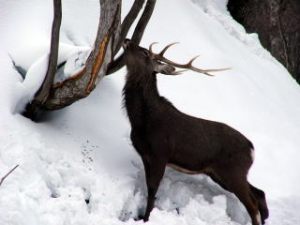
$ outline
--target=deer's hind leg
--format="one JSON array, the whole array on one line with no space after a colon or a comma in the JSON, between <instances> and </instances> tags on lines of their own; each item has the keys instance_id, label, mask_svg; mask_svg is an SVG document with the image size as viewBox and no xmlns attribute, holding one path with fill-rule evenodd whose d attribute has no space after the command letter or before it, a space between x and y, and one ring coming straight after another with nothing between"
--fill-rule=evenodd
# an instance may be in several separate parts
<instances>
[{"instance_id":1,"label":"deer's hind leg","mask_svg":"<svg viewBox=\"0 0 300 225\"><path fill-rule=\"evenodd\" d=\"M261 215L262 223L264 224L266 219L269 217L269 213L265 196L265 193L261 190L255 187L249 183L249 188L250 186L251 191L256 199L257 199L258 203L258 207Z\"/></svg>"},{"instance_id":2,"label":"deer's hind leg","mask_svg":"<svg viewBox=\"0 0 300 225\"><path fill-rule=\"evenodd\" d=\"M216 169L212 174L207 174L212 177L212 179L222 187L236 195L236 196L242 203L245 207L247 211L248 212L252 222L252 225L260 225L261 223L261 219L260 214L258 208L258 204L257 200L253 196L247 181L246 171L244 174L241 174L241 171L233 170L228 170L228 168L226 169L219 169L221 170Z\"/></svg>"}]
</instances>

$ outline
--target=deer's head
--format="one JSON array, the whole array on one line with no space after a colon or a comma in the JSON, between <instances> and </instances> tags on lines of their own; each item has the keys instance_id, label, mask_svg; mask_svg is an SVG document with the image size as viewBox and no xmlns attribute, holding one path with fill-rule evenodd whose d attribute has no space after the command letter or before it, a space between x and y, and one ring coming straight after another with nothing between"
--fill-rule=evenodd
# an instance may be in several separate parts
<instances>
[{"instance_id":1,"label":"deer's head","mask_svg":"<svg viewBox=\"0 0 300 225\"><path fill-rule=\"evenodd\" d=\"M215 72L227 70L230 68L210 69L206 70L194 67L192 64L198 56L191 59L188 63L184 64L180 64L172 61L164 57L165 52L173 45L177 43L173 43L166 46L161 52L157 54L152 52L152 47L156 42L151 44L148 49L139 46L128 39L126 39L123 44L123 46L125 53L125 60L127 67L129 71L133 71L140 70L150 72L160 73L168 75L178 75L187 70L191 70L200 73L211 76L210 72ZM176 68L181 68L185 70L177 71Z\"/></svg>"},{"instance_id":2,"label":"deer's head","mask_svg":"<svg viewBox=\"0 0 300 225\"><path fill-rule=\"evenodd\" d=\"M125 60L127 67L129 71L133 71L142 69L144 71L160 73L166 74L170 74L174 73L177 69L173 66L168 64L163 63L155 58L155 56L151 51L137 45L128 39L127 38L124 42L123 47L125 51Z\"/></svg>"}]
</instances>

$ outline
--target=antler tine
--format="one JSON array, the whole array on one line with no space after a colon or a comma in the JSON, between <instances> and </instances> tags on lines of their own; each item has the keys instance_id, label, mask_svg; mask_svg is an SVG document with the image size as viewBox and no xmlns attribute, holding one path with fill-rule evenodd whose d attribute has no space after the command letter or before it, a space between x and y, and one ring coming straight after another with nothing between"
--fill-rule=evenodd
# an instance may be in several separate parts
<instances>
[{"instance_id":1,"label":"antler tine","mask_svg":"<svg viewBox=\"0 0 300 225\"><path fill-rule=\"evenodd\" d=\"M152 53L153 55L153 53L152 49L153 45L158 44L158 42L154 42L150 44L149 49L150 53Z\"/></svg>"},{"instance_id":2,"label":"antler tine","mask_svg":"<svg viewBox=\"0 0 300 225\"><path fill-rule=\"evenodd\" d=\"M211 74L209 73L211 72L216 72L228 70L231 68L227 68L213 69L209 69L205 70L198 68L194 67L192 64L199 56L199 55L194 57L185 65L182 66L196 72L202 73L209 76L215 76Z\"/></svg>"},{"instance_id":3,"label":"antler tine","mask_svg":"<svg viewBox=\"0 0 300 225\"><path fill-rule=\"evenodd\" d=\"M179 43L180 42L175 42L173 43L172 43L166 46L158 55L163 56L166 51L172 46Z\"/></svg>"},{"instance_id":4,"label":"antler tine","mask_svg":"<svg viewBox=\"0 0 300 225\"><path fill-rule=\"evenodd\" d=\"M188 70L186 68L185 70L181 70L175 71L169 74L172 75L180 75L186 71Z\"/></svg>"},{"instance_id":5,"label":"antler tine","mask_svg":"<svg viewBox=\"0 0 300 225\"><path fill-rule=\"evenodd\" d=\"M191 66L187 69L189 69L193 71L197 72L210 76L215 76L209 73L213 72L217 72L229 70L232 68L226 68L214 69L210 69L204 70L199 68L193 67L195 66Z\"/></svg>"},{"instance_id":6,"label":"antler tine","mask_svg":"<svg viewBox=\"0 0 300 225\"><path fill-rule=\"evenodd\" d=\"M192 66L192 63L201 55L198 55L194 57L185 65L189 66Z\"/></svg>"}]
</instances>

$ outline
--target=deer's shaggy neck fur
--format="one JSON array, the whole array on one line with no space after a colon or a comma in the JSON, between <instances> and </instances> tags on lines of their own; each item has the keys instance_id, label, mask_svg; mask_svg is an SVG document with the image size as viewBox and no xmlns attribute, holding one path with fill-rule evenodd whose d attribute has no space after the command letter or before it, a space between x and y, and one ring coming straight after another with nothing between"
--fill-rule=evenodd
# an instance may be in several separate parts
<instances>
[{"instance_id":1,"label":"deer's shaggy neck fur","mask_svg":"<svg viewBox=\"0 0 300 225\"><path fill-rule=\"evenodd\" d=\"M150 72L143 70L129 70L126 79L126 83L123 90L124 101L124 105L126 109L131 125L133 129L143 129L146 123L144 122L151 120L158 120L162 113L170 107L174 108L172 104L165 98L160 95L157 86L157 80L155 72Z\"/></svg>"}]
</instances>

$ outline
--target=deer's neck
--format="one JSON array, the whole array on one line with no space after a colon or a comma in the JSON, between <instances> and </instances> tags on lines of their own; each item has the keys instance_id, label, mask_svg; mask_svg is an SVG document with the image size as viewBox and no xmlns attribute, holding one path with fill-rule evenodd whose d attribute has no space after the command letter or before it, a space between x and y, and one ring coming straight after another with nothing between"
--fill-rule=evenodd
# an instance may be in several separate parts
<instances>
[{"instance_id":1,"label":"deer's neck","mask_svg":"<svg viewBox=\"0 0 300 225\"><path fill-rule=\"evenodd\" d=\"M123 92L124 98L124 102L130 122L133 128L141 128L145 125L145 121L156 115L159 110L161 97L160 96L157 87L156 74L128 74L127 77Z\"/></svg>"}]
</instances>

